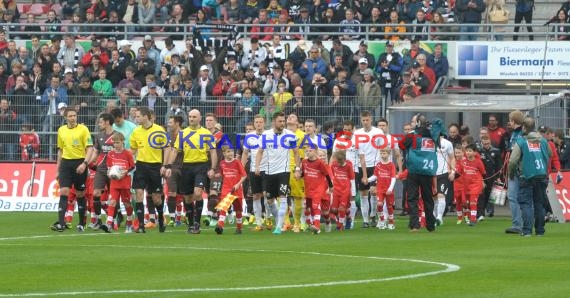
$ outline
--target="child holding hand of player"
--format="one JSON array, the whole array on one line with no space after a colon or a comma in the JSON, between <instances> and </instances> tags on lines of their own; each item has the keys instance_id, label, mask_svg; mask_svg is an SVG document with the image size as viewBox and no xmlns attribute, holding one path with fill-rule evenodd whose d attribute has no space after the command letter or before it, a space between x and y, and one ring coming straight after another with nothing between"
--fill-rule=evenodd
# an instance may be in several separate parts
<instances>
[{"instance_id":1,"label":"child holding hand of player","mask_svg":"<svg viewBox=\"0 0 570 298\"><path fill-rule=\"evenodd\" d=\"M340 150L333 153L330 166L333 180L333 191L331 207L331 213L336 214L338 219L337 222L337 230L344 230L344 227L351 195L351 188L352 182L355 178L354 168L351 161L346 160L346 151Z\"/></svg>"},{"instance_id":2,"label":"child holding hand of player","mask_svg":"<svg viewBox=\"0 0 570 298\"><path fill-rule=\"evenodd\" d=\"M475 144L468 144L465 150L465 157L462 161L464 180L464 190L466 198L469 203L470 215L470 226L474 226L476 222L477 208L477 204L478 198L485 186L483 179L486 173L484 165L479 155Z\"/></svg>"},{"instance_id":3,"label":"child holding hand of player","mask_svg":"<svg viewBox=\"0 0 570 298\"><path fill-rule=\"evenodd\" d=\"M133 231L132 221L133 217L133 209L131 203L131 176L127 174L135 168L134 158L132 153L124 148L125 139L124 135L120 133L115 133L112 138L113 144L113 150L108 153L106 161L108 169L110 169L115 166L119 166L121 169L120 175L117 176L109 175L110 181L110 187L108 200L107 217L107 224L100 227L105 231L109 233L113 230L115 211L120 212L120 209L116 209L115 207L119 200L124 203L127 214L126 233L132 233Z\"/></svg>"},{"instance_id":4,"label":"child holding hand of player","mask_svg":"<svg viewBox=\"0 0 570 298\"><path fill-rule=\"evenodd\" d=\"M217 178L222 177L221 198L225 198L229 194L235 195L237 198L232 202L233 208L236 214L236 229L235 234L242 234L242 218L244 193L242 185L245 180L247 175L241 161L235 159L234 151L228 146L222 146L222 153L224 158L220 163L220 172L216 174ZM220 210L218 221L215 230L217 234L222 235L224 228L224 223L226 218L227 212L226 210Z\"/></svg>"},{"instance_id":5,"label":"child holding hand of player","mask_svg":"<svg viewBox=\"0 0 570 298\"><path fill-rule=\"evenodd\" d=\"M310 210L310 214L313 218L313 224L311 225L311 229L315 235L320 233L321 202L326 200L327 186L328 184L329 194L332 187L332 182L325 162L318 158L318 149L313 147L305 147L305 154L306 158L302 161L301 168L301 172L295 174L297 179L301 178L301 173L303 177L304 178L305 188L306 208Z\"/></svg>"},{"instance_id":6,"label":"child holding hand of player","mask_svg":"<svg viewBox=\"0 0 570 298\"><path fill-rule=\"evenodd\" d=\"M373 176L368 179L368 181L377 181L376 186L371 186L370 191L377 196L377 211L380 215L380 219L377 228L383 230L387 228L390 230L395 230L394 219L394 205L395 201L393 192L396 180L396 168L394 164L390 159L390 149L380 149L381 160L375 165ZM388 214L388 224L387 227L383 211L384 204L387 204Z\"/></svg>"}]
</instances>

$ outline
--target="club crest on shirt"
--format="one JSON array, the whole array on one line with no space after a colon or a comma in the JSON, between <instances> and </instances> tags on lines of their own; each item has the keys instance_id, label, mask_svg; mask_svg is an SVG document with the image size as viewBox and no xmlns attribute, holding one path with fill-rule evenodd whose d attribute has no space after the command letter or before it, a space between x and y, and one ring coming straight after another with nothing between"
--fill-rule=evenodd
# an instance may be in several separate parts
<instances>
[{"instance_id":1,"label":"club crest on shirt","mask_svg":"<svg viewBox=\"0 0 570 298\"><path fill-rule=\"evenodd\" d=\"M527 141L528 147L530 152L540 152L540 143L532 143L529 141Z\"/></svg>"}]
</instances>

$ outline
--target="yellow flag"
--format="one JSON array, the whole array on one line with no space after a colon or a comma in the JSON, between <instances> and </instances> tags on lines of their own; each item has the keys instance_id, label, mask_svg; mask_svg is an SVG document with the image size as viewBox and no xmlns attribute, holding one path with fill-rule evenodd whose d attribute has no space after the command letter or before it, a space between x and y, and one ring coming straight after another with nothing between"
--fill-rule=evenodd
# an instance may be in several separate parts
<instances>
[{"instance_id":1,"label":"yellow flag","mask_svg":"<svg viewBox=\"0 0 570 298\"><path fill-rule=\"evenodd\" d=\"M223 211L227 212L230 207L237 197L229 193L218 203L218 205L214 208L219 211L223 210Z\"/></svg>"}]
</instances>

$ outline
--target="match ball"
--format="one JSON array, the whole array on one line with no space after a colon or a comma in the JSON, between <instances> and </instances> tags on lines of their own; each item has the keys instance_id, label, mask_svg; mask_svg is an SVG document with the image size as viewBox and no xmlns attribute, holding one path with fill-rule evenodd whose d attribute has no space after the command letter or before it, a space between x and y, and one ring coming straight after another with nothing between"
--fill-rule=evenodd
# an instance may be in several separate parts
<instances>
[{"instance_id":1,"label":"match ball","mask_svg":"<svg viewBox=\"0 0 570 298\"><path fill-rule=\"evenodd\" d=\"M110 179L117 180L123 178L124 174L123 168L117 165L113 165L115 166L110 167L108 171L108 176Z\"/></svg>"}]
</instances>

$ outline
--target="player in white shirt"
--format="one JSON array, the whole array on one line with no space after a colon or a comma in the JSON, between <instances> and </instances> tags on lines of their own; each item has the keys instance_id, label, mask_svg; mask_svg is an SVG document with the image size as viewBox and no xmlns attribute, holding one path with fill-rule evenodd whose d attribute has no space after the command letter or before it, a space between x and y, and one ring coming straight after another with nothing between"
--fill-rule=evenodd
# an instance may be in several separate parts
<instances>
[{"instance_id":1,"label":"player in white shirt","mask_svg":"<svg viewBox=\"0 0 570 298\"><path fill-rule=\"evenodd\" d=\"M254 118L254 131L247 134L244 138L244 149L241 157L242 163L245 166L251 155L249 182L253 196L253 210L256 222L256 226L255 231L263 231L262 214L262 206L261 199L263 196L263 181L265 177L265 170L260 171L259 175L255 175L256 165L256 157L258 149L260 145L261 136L265 129L265 122L264 117L260 115L256 115ZM261 161L260 169L266 169L267 158L266 155L263 155Z\"/></svg>"},{"instance_id":2,"label":"player in white shirt","mask_svg":"<svg viewBox=\"0 0 570 298\"><path fill-rule=\"evenodd\" d=\"M436 172L437 200L434 204L434 215L436 218L436 226L443 224L443 217L446 207L446 197L452 194L450 190L453 186L452 182L455 176L455 165L456 161L455 157L453 144L442 135L439 139L439 145L436 149L438 165Z\"/></svg>"},{"instance_id":3,"label":"player in white shirt","mask_svg":"<svg viewBox=\"0 0 570 298\"><path fill-rule=\"evenodd\" d=\"M376 216L377 197L374 195L371 196L369 202L369 190L372 183L368 183L368 177L372 177L375 164L380 161L380 153L379 148L386 146L385 142L385 138L377 136L385 134L382 130L372 125L372 116L371 112L366 110L361 112L361 120L362 128L355 131L355 137L360 150L359 155L362 171L359 173L358 178L361 201L361 211L363 218L363 223L362 228L366 228L370 227L370 224L377 225ZM372 222L369 221L372 216Z\"/></svg>"},{"instance_id":4,"label":"player in white shirt","mask_svg":"<svg viewBox=\"0 0 570 298\"><path fill-rule=\"evenodd\" d=\"M354 122L348 120L343 123L343 130L342 135L335 139L333 144L332 151L333 153L337 151L344 150L346 151L346 160L351 161L356 177L360 171L360 166L359 147L356 146L354 134ZM355 200L356 194L356 185L355 180L352 180L351 185L350 212L349 216L346 219L345 229L351 229L355 226L352 223L355 218L357 208ZM332 156L331 159L329 163L332 162Z\"/></svg>"},{"instance_id":5,"label":"player in white shirt","mask_svg":"<svg viewBox=\"0 0 570 298\"><path fill-rule=\"evenodd\" d=\"M265 183L268 200L267 208L277 209L275 199L279 199L280 206L277 215L277 223L272 234L280 235L287 209L287 198L289 191L289 186L290 170L289 166L290 159L289 150L293 150L296 165L301 165L298 150L295 146L297 141L294 133L289 130L285 129L285 117L284 113L280 112L273 115L273 123L272 128L263 132L260 140L261 144L256 154L256 166L255 174L260 175L262 170L264 170L266 179ZM264 153L267 157L267 163L262 165L261 163ZM296 166L295 171L300 173L300 167ZM260 167L264 165L264 169Z\"/></svg>"}]
</instances>

